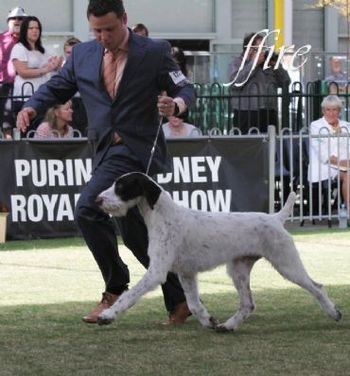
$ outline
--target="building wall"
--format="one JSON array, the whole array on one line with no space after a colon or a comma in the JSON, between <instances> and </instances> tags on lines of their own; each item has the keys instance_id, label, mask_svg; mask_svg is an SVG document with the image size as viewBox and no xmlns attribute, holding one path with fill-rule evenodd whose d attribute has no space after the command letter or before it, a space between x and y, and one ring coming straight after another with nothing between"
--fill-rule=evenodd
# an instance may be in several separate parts
<instances>
[{"instance_id":1,"label":"building wall","mask_svg":"<svg viewBox=\"0 0 350 376\"><path fill-rule=\"evenodd\" d=\"M234 39L243 40L244 34L268 28L268 21L267 17L268 13L268 1L256 0L245 1L237 0L232 0L232 14L231 37Z\"/></svg>"},{"instance_id":2,"label":"building wall","mask_svg":"<svg viewBox=\"0 0 350 376\"><path fill-rule=\"evenodd\" d=\"M170 34L179 36L183 36L187 39L189 35L209 34L215 32L214 25L214 13L215 0L178 0L174 1L154 0L128 0L124 3L127 10L130 25L141 22L147 25L153 35L159 35Z\"/></svg>"},{"instance_id":3,"label":"building wall","mask_svg":"<svg viewBox=\"0 0 350 376\"><path fill-rule=\"evenodd\" d=\"M214 51L220 43L229 47L231 51L239 50L243 36L246 32L272 27L267 15L272 11L274 1L268 0L177 0L176 2L168 0L125 0L130 25L140 22L144 23L149 27L152 37L158 37L170 39L206 39L210 41L209 47ZM6 16L9 10L15 6L23 6L28 14L37 15L43 24L44 35L50 37L62 37L78 33L80 38L86 39L90 38L86 20L86 6L89 0L0 0L0 14L4 16L0 20L0 29L6 29ZM293 0L293 44L298 45L309 43L318 51L324 49L324 10L311 8L315 0ZM342 50L345 46L344 39L347 32L346 21L342 20L340 27L329 31L340 36Z\"/></svg>"},{"instance_id":4,"label":"building wall","mask_svg":"<svg viewBox=\"0 0 350 376\"><path fill-rule=\"evenodd\" d=\"M325 28L324 13L324 9L320 8L314 8L312 5L316 2L313 0L293 0L293 43L299 46L309 44L311 44L313 51L324 51L324 32ZM335 34L336 30L334 30Z\"/></svg>"}]
</instances>

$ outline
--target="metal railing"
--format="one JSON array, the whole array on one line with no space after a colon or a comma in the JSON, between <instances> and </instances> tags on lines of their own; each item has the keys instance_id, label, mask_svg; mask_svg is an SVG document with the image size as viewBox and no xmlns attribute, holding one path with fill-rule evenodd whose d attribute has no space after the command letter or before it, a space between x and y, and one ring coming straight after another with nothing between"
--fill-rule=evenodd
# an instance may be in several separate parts
<instances>
[{"instance_id":1,"label":"metal railing","mask_svg":"<svg viewBox=\"0 0 350 376\"><path fill-rule=\"evenodd\" d=\"M278 116L277 124L271 123L271 125L275 125L279 134L284 127L293 131L291 132L297 133L302 129L308 126L310 122L321 117L321 113L320 104L324 96L331 94L337 94L342 100L344 104L344 110L342 116L343 120L349 120L350 94L350 83L344 84L334 82L318 81L305 83L299 82L295 82L287 88L283 89L272 88L266 90L268 94L260 92L256 85L252 85L248 94L243 95L226 85L217 83L205 84L195 84L196 98L196 102L189 111L188 117L188 121L198 127L204 135L208 133L210 129L214 128L219 129L222 135L230 135L234 126L234 113L233 102L246 103L251 104L251 110L256 109L254 102L275 102ZM18 110L16 107L30 97L22 95L14 97L10 96L8 100L14 116ZM251 128L255 128L260 129L259 118L256 122L251 124ZM239 116L239 108L235 115ZM0 100L4 98L0 96Z\"/></svg>"},{"instance_id":2,"label":"metal railing","mask_svg":"<svg viewBox=\"0 0 350 376\"><path fill-rule=\"evenodd\" d=\"M298 220L302 226L305 220L312 222L326 220L329 226L339 218L339 212L342 203L346 204L342 195L342 185L339 172L334 178L330 173L325 179L314 182L309 177L308 171L310 163L316 164L319 168L323 162L320 160L313 160L309 151L311 139L326 138L328 143L332 139L336 139L345 138L348 145L350 145L350 135L348 131L337 135L327 134L311 135L304 130L294 134L290 129L283 129L280 134L276 134L275 127L270 126L268 136L270 144L270 163L269 167L270 175L270 195L269 199L270 205L270 213L279 210L284 204L290 191L295 191L297 194L297 199L292 220Z\"/></svg>"},{"instance_id":3,"label":"metal railing","mask_svg":"<svg viewBox=\"0 0 350 376\"><path fill-rule=\"evenodd\" d=\"M222 135L230 135L234 126L234 110L232 104L233 101L245 101L252 104L251 111L254 109L253 104L254 101L266 101L273 98L276 102L276 108L278 115L278 124L270 124L276 126L278 134L284 129L290 129L293 133L297 133L308 126L312 121L322 117L320 105L323 98L329 94L337 94L343 102L344 106L344 110L342 116L343 120L349 120L350 94L350 83L346 87L334 82L317 81L304 84L300 82L296 82L290 85L287 90L275 89L276 94L267 94L259 92L256 87L252 87L251 94L241 95L233 92L231 88L221 84L216 83L212 84L195 84L196 95L197 97L195 105L189 110L189 122L200 128L203 134L207 134L212 127L220 130ZM256 123L252 123L250 127L260 129L259 119Z\"/></svg>"}]
</instances>

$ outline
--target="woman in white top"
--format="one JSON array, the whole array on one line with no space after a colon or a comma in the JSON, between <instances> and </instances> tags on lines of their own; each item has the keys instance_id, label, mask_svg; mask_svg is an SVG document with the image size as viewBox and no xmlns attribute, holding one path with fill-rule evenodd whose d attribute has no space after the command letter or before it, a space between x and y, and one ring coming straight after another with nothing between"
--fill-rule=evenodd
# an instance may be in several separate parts
<instances>
[{"instance_id":1,"label":"woman in white top","mask_svg":"<svg viewBox=\"0 0 350 376\"><path fill-rule=\"evenodd\" d=\"M172 116L168 117L169 122L163 124L163 130L165 138L187 137L196 136L200 136L202 133L199 128L198 128L191 124L187 123L186 124L180 114L180 117Z\"/></svg>"},{"instance_id":2,"label":"woman in white top","mask_svg":"<svg viewBox=\"0 0 350 376\"><path fill-rule=\"evenodd\" d=\"M39 87L43 83L47 81L50 77L52 72L56 70L62 65L63 57L51 57L46 53L41 41L42 26L38 18L33 16L30 16L25 18L21 25L19 41L13 48L10 57L16 72L13 95L21 97L24 96L27 98L18 98L15 105L14 111L18 112L24 103Z\"/></svg>"},{"instance_id":3,"label":"woman in white top","mask_svg":"<svg viewBox=\"0 0 350 376\"><path fill-rule=\"evenodd\" d=\"M311 123L309 130L310 136L310 147L308 179L312 182L317 182L330 179L333 180L338 174L342 185L342 195L346 205L349 209L349 189L350 185L349 180L350 158L350 124L339 119L343 106L342 102L338 96L334 95L330 95L323 99L321 105L323 117Z\"/></svg>"}]
</instances>

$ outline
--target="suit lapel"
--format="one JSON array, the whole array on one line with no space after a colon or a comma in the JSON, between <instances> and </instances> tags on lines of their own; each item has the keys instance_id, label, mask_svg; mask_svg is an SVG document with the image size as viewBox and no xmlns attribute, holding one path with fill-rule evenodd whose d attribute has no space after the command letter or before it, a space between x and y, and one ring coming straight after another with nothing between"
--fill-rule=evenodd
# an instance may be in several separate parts
<instances>
[{"instance_id":1,"label":"suit lapel","mask_svg":"<svg viewBox=\"0 0 350 376\"><path fill-rule=\"evenodd\" d=\"M147 40L144 38L136 36L132 31L130 31L129 44L128 57L121 81L120 82L115 100L116 101L121 96L123 91L127 88L128 84L136 72L139 66L144 58L146 51Z\"/></svg>"},{"instance_id":2,"label":"suit lapel","mask_svg":"<svg viewBox=\"0 0 350 376\"><path fill-rule=\"evenodd\" d=\"M87 72L88 78L92 80L97 89L103 93L109 98L110 98L105 88L102 71L102 65L103 61L104 49L102 45L96 41L95 42L90 49L86 55L85 59L86 63L85 64Z\"/></svg>"}]
</instances>

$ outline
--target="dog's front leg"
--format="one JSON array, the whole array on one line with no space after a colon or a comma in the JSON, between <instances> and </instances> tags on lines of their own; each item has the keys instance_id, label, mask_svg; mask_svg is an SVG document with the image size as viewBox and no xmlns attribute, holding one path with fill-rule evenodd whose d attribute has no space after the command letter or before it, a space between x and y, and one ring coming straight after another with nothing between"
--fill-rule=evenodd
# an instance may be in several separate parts
<instances>
[{"instance_id":1,"label":"dog's front leg","mask_svg":"<svg viewBox=\"0 0 350 376\"><path fill-rule=\"evenodd\" d=\"M198 286L196 275L186 275L179 273L178 276L181 284L184 290L185 295L188 306L192 314L197 317L197 318L203 326L211 328L216 328L218 323L208 312L204 306L201 302L199 297Z\"/></svg>"},{"instance_id":2,"label":"dog's front leg","mask_svg":"<svg viewBox=\"0 0 350 376\"><path fill-rule=\"evenodd\" d=\"M160 284L165 282L167 274L167 270L160 270L150 266L146 273L136 285L129 290L124 292L118 299L110 308L105 310L99 315L98 320L98 325L105 325L109 324L119 315L134 305L138 301L141 296L157 287Z\"/></svg>"},{"instance_id":3,"label":"dog's front leg","mask_svg":"<svg viewBox=\"0 0 350 376\"><path fill-rule=\"evenodd\" d=\"M250 274L253 267L255 263L260 257L241 257L227 264L227 270L230 275L239 294L240 300L240 306L237 312L230 318L225 322L219 325L216 329L219 332L224 332L234 330L236 330L243 322L253 311L255 308L255 306L250 287Z\"/></svg>"}]
</instances>

